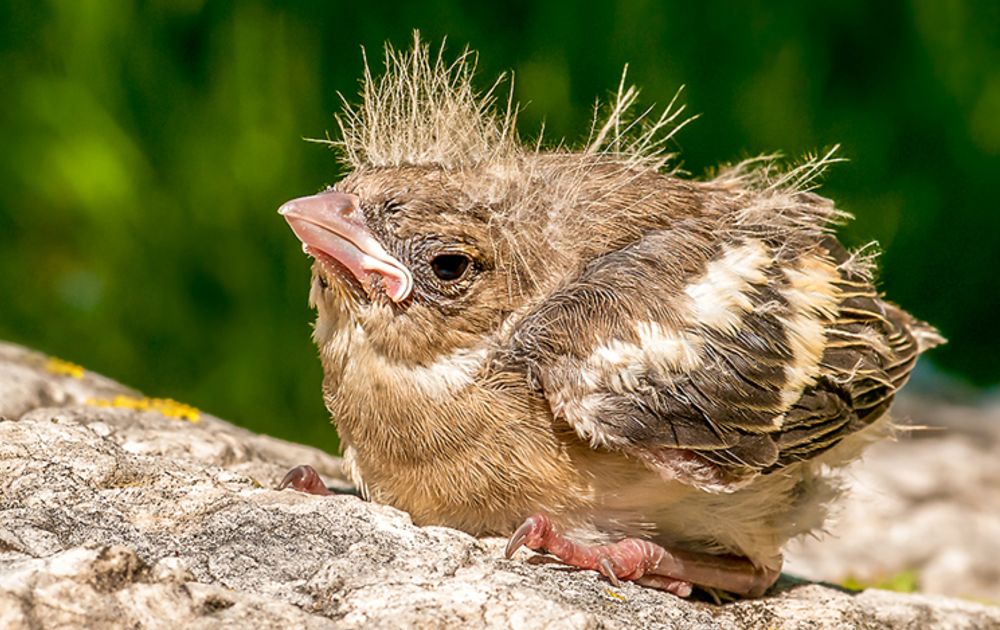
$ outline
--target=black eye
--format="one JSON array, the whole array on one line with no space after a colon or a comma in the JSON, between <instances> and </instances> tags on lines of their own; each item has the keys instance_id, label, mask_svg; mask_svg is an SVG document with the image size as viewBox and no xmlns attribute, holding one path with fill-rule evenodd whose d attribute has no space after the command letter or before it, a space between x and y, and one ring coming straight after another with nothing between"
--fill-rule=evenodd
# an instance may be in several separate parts
<instances>
[{"instance_id":1,"label":"black eye","mask_svg":"<svg viewBox=\"0 0 1000 630\"><path fill-rule=\"evenodd\" d=\"M464 276L471 264L470 258L463 254L457 253L438 254L431 262L431 266L433 271L438 278L444 281L455 281L460 279Z\"/></svg>"}]
</instances>

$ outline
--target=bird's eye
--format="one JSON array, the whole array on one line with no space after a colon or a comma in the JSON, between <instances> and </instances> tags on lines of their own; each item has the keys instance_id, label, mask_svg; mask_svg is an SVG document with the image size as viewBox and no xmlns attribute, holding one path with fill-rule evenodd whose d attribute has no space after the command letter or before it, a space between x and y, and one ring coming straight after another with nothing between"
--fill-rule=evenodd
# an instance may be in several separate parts
<instances>
[{"instance_id":1,"label":"bird's eye","mask_svg":"<svg viewBox=\"0 0 1000 630\"><path fill-rule=\"evenodd\" d=\"M471 264L470 257L460 253L445 253L435 256L431 261L431 266L434 273L440 280L448 282L456 281L460 279L465 275Z\"/></svg>"}]
</instances>

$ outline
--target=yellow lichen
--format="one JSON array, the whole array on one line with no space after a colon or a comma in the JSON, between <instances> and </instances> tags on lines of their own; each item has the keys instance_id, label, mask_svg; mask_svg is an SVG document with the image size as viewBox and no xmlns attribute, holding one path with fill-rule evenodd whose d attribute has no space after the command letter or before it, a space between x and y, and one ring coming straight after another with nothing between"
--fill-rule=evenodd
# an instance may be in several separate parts
<instances>
[{"instance_id":1,"label":"yellow lichen","mask_svg":"<svg viewBox=\"0 0 1000 630\"><path fill-rule=\"evenodd\" d=\"M200 411L192 406L169 399L141 397L141 398L119 395L111 399L89 398L85 404L96 406L131 409L141 411L156 411L168 417L186 420L193 423L200 421Z\"/></svg>"},{"instance_id":2,"label":"yellow lichen","mask_svg":"<svg viewBox=\"0 0 1000 630\"><path fill-rule=\"evenodd\" d=\"M84 368L76 364L53 357L49 357L45 364L45 369L50 373L63 376L67 376L78 379L82 378L85 372Z\"/></svg>"},{"instance_id":3,"label":"yellow lichen","mask_svg":"<svg viewBox=\"0 0 1000 630\"><path fill-rule=\"evenodd\" d=\"M851 590L858 591L870 588L907 593L919 591L919 576L917 571L903 571L894 575L882 576L871 579L859 579L850 575L841 582L841 586Z\"/></svg>"}]
</instances>

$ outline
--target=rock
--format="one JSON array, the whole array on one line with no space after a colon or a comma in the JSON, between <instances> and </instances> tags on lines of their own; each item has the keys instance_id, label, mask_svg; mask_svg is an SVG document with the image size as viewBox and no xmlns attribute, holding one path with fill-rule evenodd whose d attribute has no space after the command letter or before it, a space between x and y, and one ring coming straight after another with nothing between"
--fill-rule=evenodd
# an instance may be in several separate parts
<instances>
[{"instance_id":1,"label":"rock","mask_svg":"<svg viewBox=\"0 0 1000 630\"><path fill-rule=\"evenodd\" d=\"M527 552L505 561L500 539L479 540L450 528L414 527L406 513L346 495L325 498L271 489L292 464L311 463L330 481L340 478L340 461L317 450L250 433L211 416L168 401L150 401L113 382L14 346L0 346L0 628L104 627L434 627L595 628L688 627L697 628L986 627L1000 625L1000 608L932 595L901 594L871 589L858 593L785 578L770 597L721 605L685 600L628 584L616 590L594 573L527 561Z\"/></svg>"},{"instance_id":2,"label":"rock","mask_svg":"<svg viewBox=\"0 0 1000 630\"><path fill-rule=\"evenodd\" d=\"M993 404L970 406L909 397L900 401L893 414L907 425L925 427L901 433L898 441L873 445L862 460L848 470L850 492L829 528L830 536L795 541L789 546L785 569L803 577L841 582L850 577L863 583L877 583L908 572L923 592L979 599L1000 604L1000 479L1000 406Z\"/></svg>"}]
</instances>

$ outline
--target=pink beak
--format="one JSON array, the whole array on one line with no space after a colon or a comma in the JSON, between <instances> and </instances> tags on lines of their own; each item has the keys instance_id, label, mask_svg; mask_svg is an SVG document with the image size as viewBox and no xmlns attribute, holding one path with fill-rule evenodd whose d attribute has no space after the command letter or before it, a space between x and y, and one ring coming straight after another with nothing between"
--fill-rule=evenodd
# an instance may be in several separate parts
<instances>
[{"instance_id":1,"label":"pink beak","mask_svg":"<svg viewBox=\"0 0 1000 630\"><path fill-rule=\"evenodd\" d=\"M412 292L413 282L412 274L403 264L388 253L366 227L357 196L331 191L292 200L282 205L278 211L286 219L295 235L302 241L305 252L311 255L324 254L340 263L365 287L372 272L381 277L388 296L398 304Z\"/></svg>"}]
</instances>

